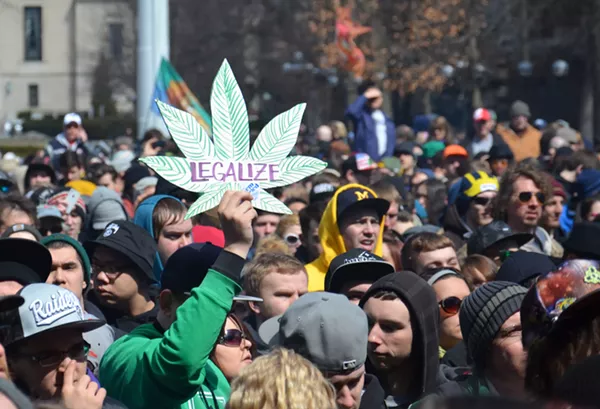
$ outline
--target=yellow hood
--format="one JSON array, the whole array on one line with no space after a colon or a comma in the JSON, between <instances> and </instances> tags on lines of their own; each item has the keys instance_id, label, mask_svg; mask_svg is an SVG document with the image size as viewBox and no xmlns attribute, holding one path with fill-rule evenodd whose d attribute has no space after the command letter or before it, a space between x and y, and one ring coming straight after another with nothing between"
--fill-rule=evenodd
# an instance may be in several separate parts
<instances>
[{"instance_id":1,"label":"yellow hood","mask_svg":"<svg viewBox=\"0 0 600 409\"><path fill-rule=\"evenodd\" d=\"M373 190L360 184L349 184L341 187L336 191L325 210L319 226L319 235L323 252L316 260L305 266L308 274L308 291L324 291L324 280L331 261L337 256L347 251L337 223L337 198L340 193L348 189L357 188L365 190L375 197L378 197ZM379 234L377 238L376 245L373 253L382 257L382 249L384 225L385 223L384 216L381 221Z\"/></svg>"}]
</instances>

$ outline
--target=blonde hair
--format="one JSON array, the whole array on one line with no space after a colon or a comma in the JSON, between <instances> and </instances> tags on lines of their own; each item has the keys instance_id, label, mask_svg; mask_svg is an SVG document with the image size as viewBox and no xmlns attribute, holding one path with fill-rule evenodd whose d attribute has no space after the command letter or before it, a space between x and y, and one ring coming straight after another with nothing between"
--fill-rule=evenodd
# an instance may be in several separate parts
<instances>
[{"instance_id":1,"label":"blonde hair","mask_svg":"<svg viewBox=\"0 0 600 409\"><path fill-rule=\"evenodd\" d=\"M338 120L334 120L329 123L329 125L332 130L332 136L334 140L339 139L347 138L348 132L346 127L344 123Z\"/></svg>"},{"instance_id":2,"label":"blonde hair","mask_svg":"<svg viewBox=\"0 0 600 409\"><path fill-rule=\"evenodd\" d=\"M232 383L230 400L227 405L227 409L336 409L336 394L334 388L325 378L319 370L306 359L291 350L277 349L269 354L258 358L254 362L243 369L240 374Z\"/></svg>"},{"instance_id":3,"label":"blonde hair","mask_svg":"<svg viewBox=\"0 0 600 409\"><path fill-rule=\"evenodd\" d=\"M292 226L296 225L300 226L300 221L299 216L295 214L290 214L292 215L287 215L282 217L276 229L276 233L279 237L283 238L283 236L287 229Z\"/></svg>"},{"instance_id":4,"label":"blonde hair","mask_svg":"<svg viewBox=\"0 0 600 409\"><path fill-rule=\"evenodd\" d=\"M305 266L297 259L291 255L280 252L272 252L259 254L243 267L242 273L244 290L246 294L254 296L259 296L260 290L260 286L264 277L273 272L290 275L298 273L300 271L306 274ZM289 251L288 245L284 243L287 251Z\"/></svg>"},{"instance_id":5,"label":"blonde hair","mask_svg":"<svg viewBox=\"0 0 600 409\"><path fill-rule=\"evenodd\" d=\"M278 253L282 254L291 255L292 253L287 244L283 239L276 235L269 235L259 240L256 246L256 255L267 253Z\"/></svg>"}]
</instances>

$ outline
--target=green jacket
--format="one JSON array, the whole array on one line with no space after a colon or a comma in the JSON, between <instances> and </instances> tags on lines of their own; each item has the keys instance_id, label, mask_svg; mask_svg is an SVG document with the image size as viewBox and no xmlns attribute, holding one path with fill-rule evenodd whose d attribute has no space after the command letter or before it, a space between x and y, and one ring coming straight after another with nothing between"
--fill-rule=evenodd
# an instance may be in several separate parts
<instances>
[{"instance_id":1,"label":"green jacket","mask_svg":"<svg viewBox=\"0 0 600 409\"><path fill-rule=\"evenodd\" d=\"M238 276L244 260L223 250L200 286L191 291L191 297L177 309L177 318L170 328L163 333L158 324L144 324L115 342L106 352L101 362L99 371L101 383L110 396L121 401L131 409L223 409L230 393L230 386L223 374L209 358L232 304L232 299L241 289L233 280L218 272L224 270L235 271L228 276Z\"/></svg>"}]
</instances>

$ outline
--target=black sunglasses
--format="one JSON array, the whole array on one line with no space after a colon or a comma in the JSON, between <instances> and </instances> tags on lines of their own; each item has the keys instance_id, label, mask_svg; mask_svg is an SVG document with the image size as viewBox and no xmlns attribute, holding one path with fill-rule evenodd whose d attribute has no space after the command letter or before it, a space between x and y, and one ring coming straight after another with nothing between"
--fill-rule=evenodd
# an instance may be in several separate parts
<instances>
[{"instance_id":1,"label":"black sunglasses","mask_svg":"<svg viewBox=\"0 0 600 409\"><path fill-rule=\"evenodd\" d=\"M534 195L540 204L544 204L545 202L545 196L543 193L539 192L535 193L531 192L521 192L518 196L519 201L522 203L529 203L533 197Z\"/></svg>"},{"instance_id":2,"label":"black sunglasses","mask_svg":"<svg viewBox=\"0 0 600 409\"><path fill-rule=\"evenodd\" d=\"M242 344L243 340L248 339L245 333L237 329L231 329L225 331L223 335L218 338L217 342L222 345L232 347L238 347Z\"/></svg>"},{"instance_id":3,"label":"black sunglasses","mask_svg":"<svg viewBox=\"0 0 600 409\"><path fill-rule=\"evenodd\" d=\"M472 200L474 204L482 206L488 206L493 200L493 198L478 197L474 197Z\"/></svg>"},{"instance_id":4,"label":"black sunglasses","mask_svg":"<svg viewBox=\"0 0 600 409\"><path fill-rule=\"evenodd\" d=\"M456 315L459 312L462 301L460 298L454 296L450 297L449 297L442 300L438 303L441 309L448 314L452 315Z\"/></svg>"}]
</instances>

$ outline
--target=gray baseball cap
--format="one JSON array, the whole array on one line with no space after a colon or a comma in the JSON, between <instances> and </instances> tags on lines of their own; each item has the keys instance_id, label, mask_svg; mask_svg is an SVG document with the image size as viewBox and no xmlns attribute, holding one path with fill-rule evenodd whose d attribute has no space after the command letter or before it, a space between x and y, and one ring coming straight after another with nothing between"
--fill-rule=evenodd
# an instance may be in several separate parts
<instances>
[{"instance_id":1,"label":"gray baseball cap","mask_svg":"<svg viewBox=\"0 0 600 409\"><path fill-rule=\"evenodd\" d=\"M104 230L110 222L118 220L128 220L127 215L121 197L114 191L103 186L98 186L90 198L87 204L89 218L92 224L93 230Z\"/></svg>"},{"instance_id":2,"label":"gray baseball cap","mask_svg":"<svg viewBox=\"0 0 600 409\"><path fill-rule=\"evenodd\" d=\"M263 340L273 347L279 346L293 350L306 358L323 372L336 373L348 373L364 365L367 355L368 324L366 316L362 309L351 303L344 295L324 292L313 292L304 295L294 302L282 316L272 318L259 327L259 334Z\"/></svg>"},{"instance_id":3,"label":"gray baseball cap","mask_svg":"<svg viewBox=\"0 0 600 409\"><path fill-rule=\"evenodd\" d=\"M10 325L7 336L3 341L3 345L9 345L24 339L43 333L60 329L80 329L82 333L90 331L104 325L104 321L96 319L86 319L78 298L70 291L54 285L42 283L26 285L18 294L25 302L18 308L17 313Z\"/></svg>"}]
</instances>

